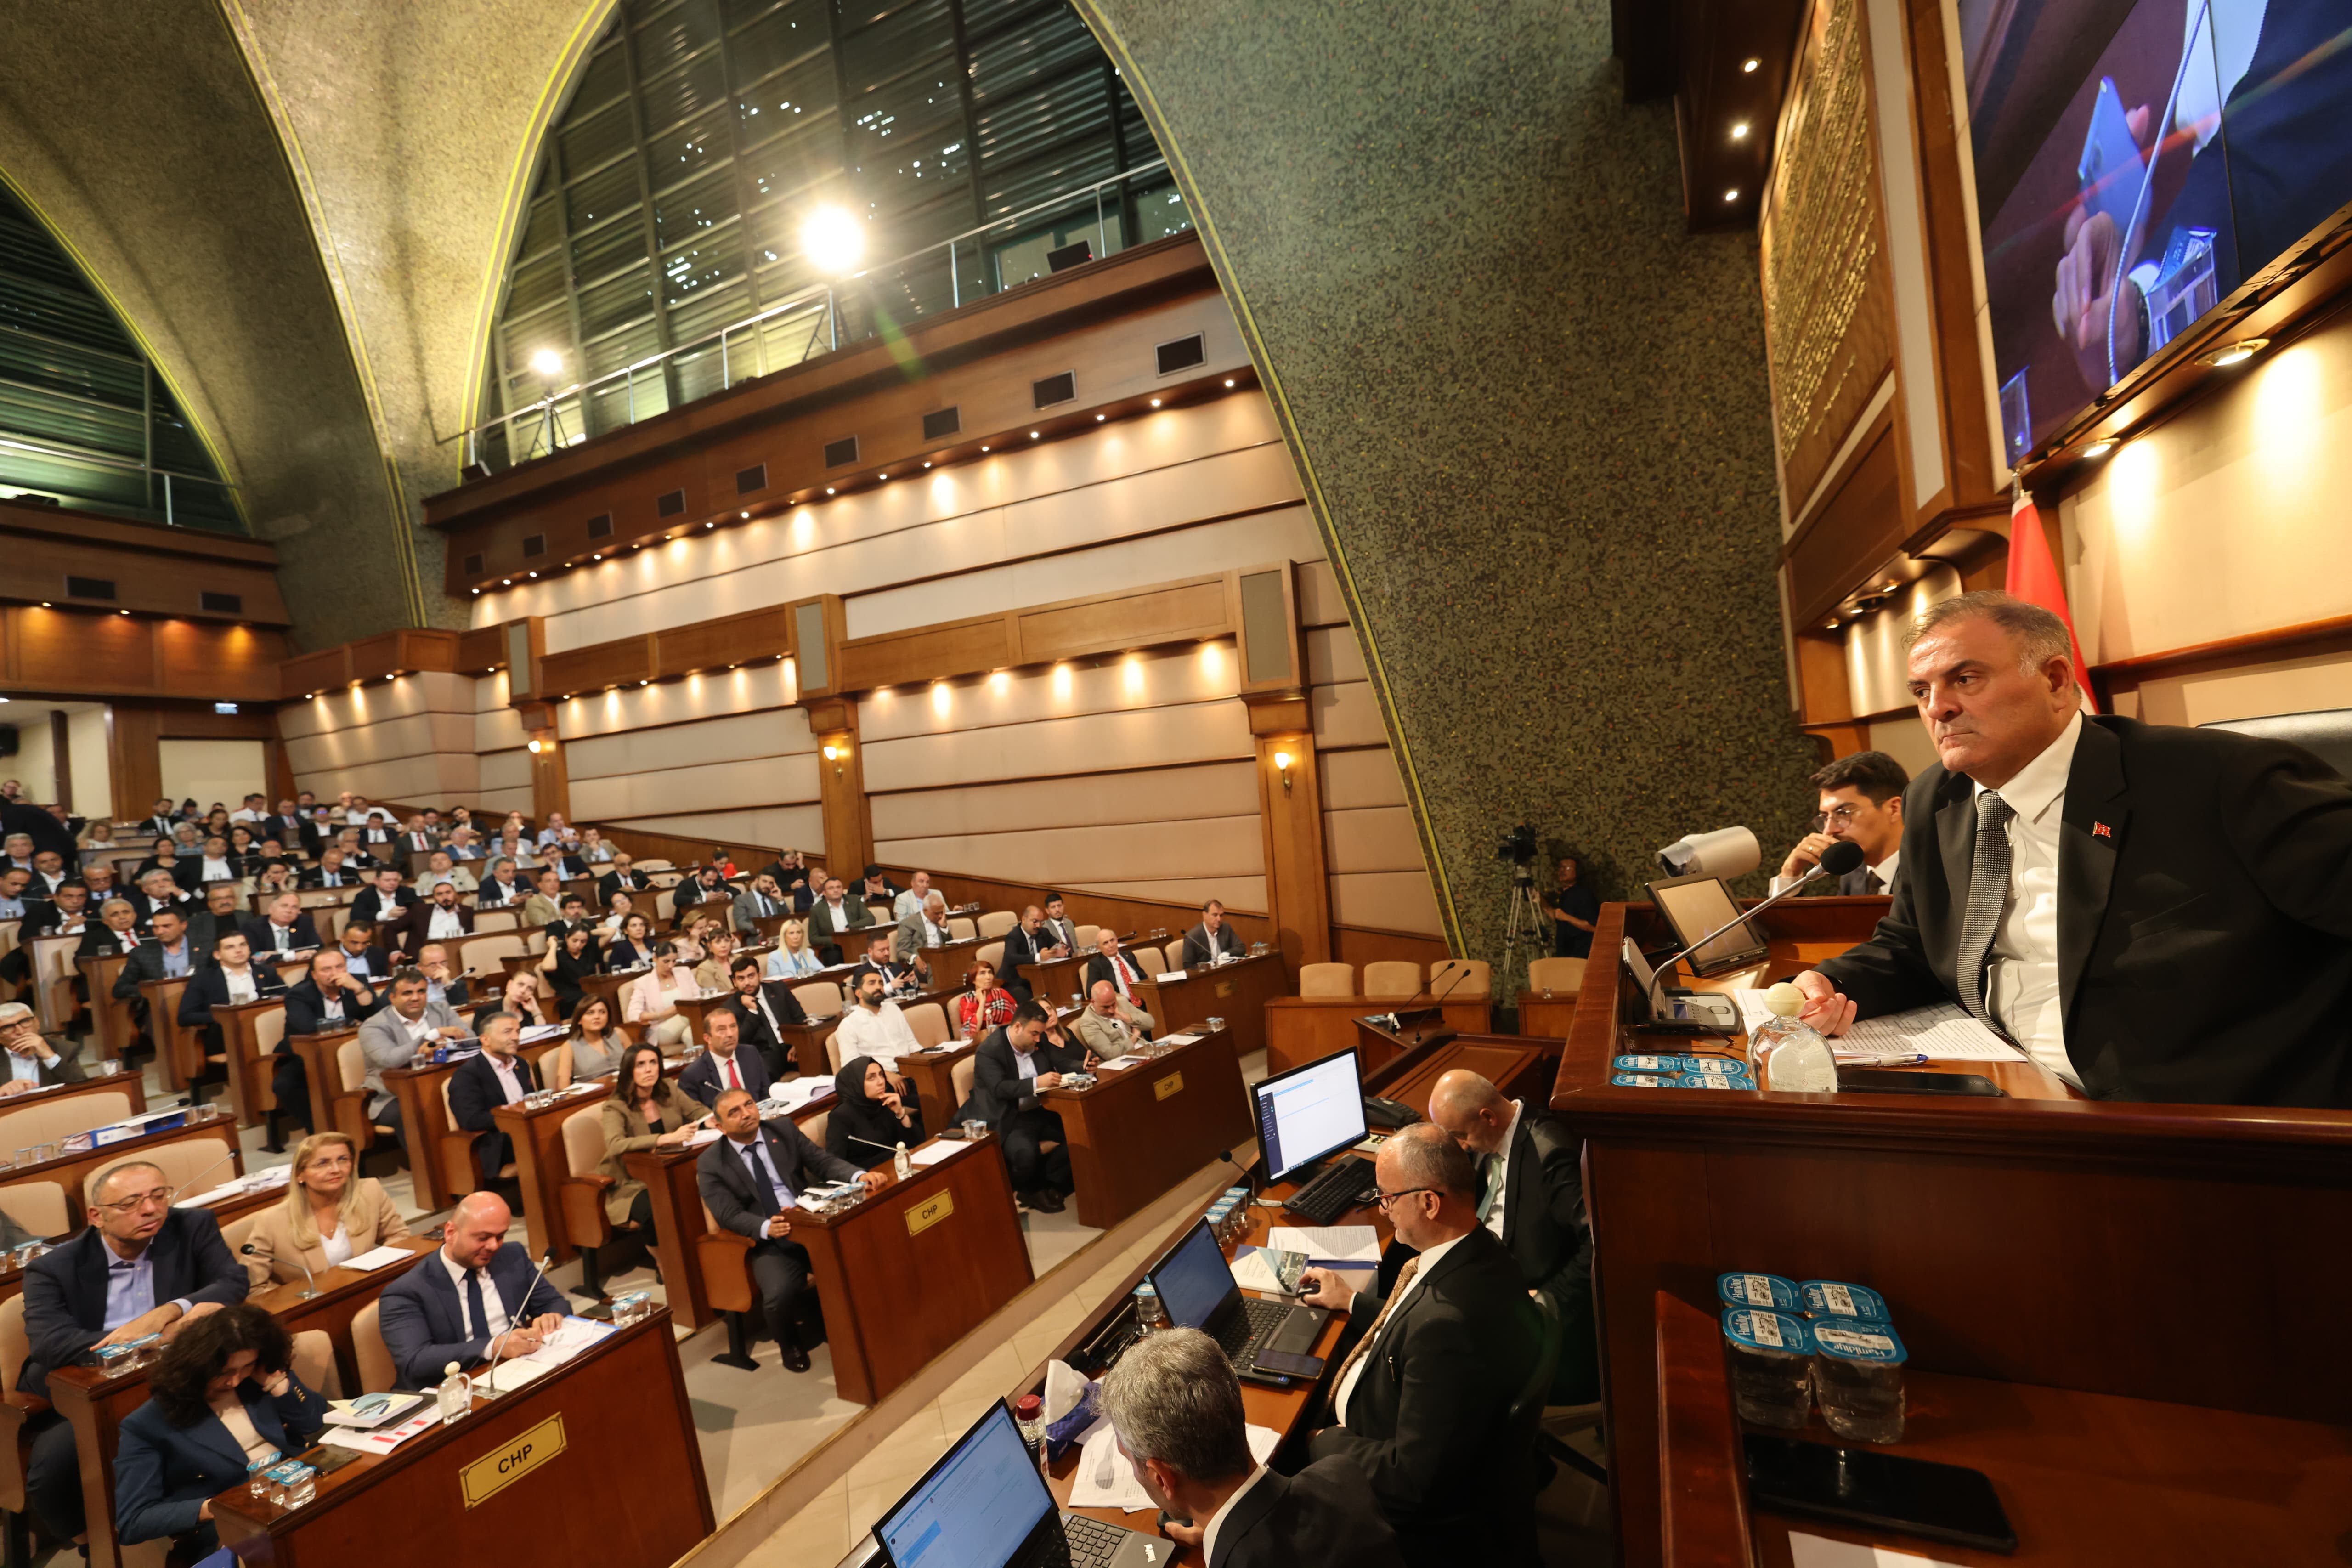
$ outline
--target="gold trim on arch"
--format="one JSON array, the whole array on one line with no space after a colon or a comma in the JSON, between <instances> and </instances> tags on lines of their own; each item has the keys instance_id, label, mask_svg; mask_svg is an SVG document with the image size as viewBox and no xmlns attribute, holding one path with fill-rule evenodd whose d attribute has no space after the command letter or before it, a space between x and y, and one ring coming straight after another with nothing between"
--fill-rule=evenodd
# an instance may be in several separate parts
<instances>
[{"instance_id":1,"label":"gold trim on arch","mask_svg":"<svg viewBox=\"0 0 2352 1568\"><path fill-rule=\"evenodd\" d=\"M1072 0L1073 5L1121 70L1160 143L1160 150L1181 189L1195 225L1282 428L1300 474L1307 501L1323 541L1350 616L1406 791L1449 947L1456 953L1466 952L1444 865L1382 660L1317 474L1275 366L1197 183L1141 67L1095 0Z\"/></svg>"}]
</instances>

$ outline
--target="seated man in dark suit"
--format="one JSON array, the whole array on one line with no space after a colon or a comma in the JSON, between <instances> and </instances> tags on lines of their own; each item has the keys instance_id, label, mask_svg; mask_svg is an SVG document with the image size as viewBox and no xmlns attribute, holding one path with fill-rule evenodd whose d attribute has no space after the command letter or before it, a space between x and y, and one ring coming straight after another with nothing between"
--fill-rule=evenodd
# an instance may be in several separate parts
<instances>
[{"instance_id":1,"label":"seated man in dark suit","mask_svg":"<svg viewBox=\"0 0 2352 1568\"><path fill-rule=\"evenodd\" d=\"M252 961L248 942L242 931L230 931L215 940L212 963L197 971L181 994L178 1021L183 1027L202 1029L206 1058L226 1060L226 1047L222 1027L213 1017L213 1008L285 994L287 988L274 963Z\"/></svg>"},{"instance_id":2,"label":"seated man in dark suit","mask_svg":"<svg viewBox=\"0 0 2352 1568\"><path fill-rule=\"evenodd\" d=\"M1040 1103L1039 1092L1058 1086L1063 1076L1096 1067L1092 1055L1045 1042L1046 1011L1032 1001L1017 1006L1012 1020L985 1038L975 1052L972 1101L963 1115L985 1119L1001 1139L1016 1196L1024 1206L1046 1213L1062 1212L1064 1194L1075 1191L1061 1117Z\"/></svg>"},{"instance_id":3,"label":"seated man in dark suit","mask_svg":"<svg viewBox=\"0 0 2352 1568\"><path fill-rule=\"evenodd\" d=\"M35 938L54 934L79 935L91 921L88 885L77 878L59 882L47 900L36 903L27 896L26 911L19 929L19 943L29 944Z\"/></svg>"},{"instance_id":4,"label":"seated man in dark suit","mask_svg":"<svg viewBox=\"0 0 2352 1568\"><path fill-rule=\"evenodd\" d=\"M808 916L807 937L822 962L829 965L845 963L845 942L852 932L873 924L872 912L862 900L846 895L841 879L832 878L824 882L822 896L813 903Z\"/></svg>"},{"instance_id":5,"label":"seated man in dark suit","mask_svg":"<svg viewBox=\"0 0 2352 1568\"><path fill-rule=\"evenodd\" d=\"M382 994L351 973L341 948L330 946L312 953L308 975L288 991L283 1034L275 1049L272 1089L278 1108L267 1113L266 1151L276 1153L284 1148L278 1123L290 1112L308 1126L310 1104L306 1063L292 1047L293 1037L356 1027L385 1005Z\"/></svg>"},{"instance_id":6,"label":"seated man in dark suit","mask_svg":"<svg viewBox=\"0 0 2352 1568\"><path fill-rule=\"evenodd\" d=\"M500 1106L516 1103L540 1087L532 1065L518 1057L520 1021L517 1015L494 1008L478 1015L473 1022L482 1047L480 1054L460 1063L451 1074L447 1094L451 1119L458 1129L475 1133L473 1151L481 1184L488 1188L512 1178L513 1153L510 1138L498 1128L493 1112Z\"/></svg>"},{"instance_id":7,"label":"seated man in dark suit","mask_svg":"<svg viewBox=\"0 0 2352 1568\"><path fill-rule=\"evenodd\" d=\"M1108 926L1098 930L1096 956L1088 960L1084 972L1085 988L1089 995L1095 984L1107 981L1112 984L1121 1002L1139 1007L1142 1005L1135 988L1150 976L1134 957L1124 951L1118 936Z\"/></svg>"},{"instance_id":8,"label":"seated man in dark suit","mask_svg":"<svg viewBox=\"0 0 2352 1568\"><path fill-rule=\"evenodd\" d=\"M136 929L136 910L127 899L111 896L98 907L98 920L85 924L82 939L75 954L76 960L129 954L142 942Z\"/></svg>"},{"instance_id":9,"label":"seated man in dark suit","mask_svg":"<svg viewBox=\"0 0 2352 1568\"><path fill-rule=\"evenodd\" d=\"M403 874L397 867L386 864L375 871L371 887L362 889L352 903L352 918L371 920L389 937L391 923L420 900L415 890L403 886Z\"/></svg>"},{"instance_id":10,"label":"seated man in dark suit","mask_svg":"<svg viewBox=\"0 0 2352 1568\"><path fill-rule=\"evenodd\" d=\"M156 1334L171 1339L191 1320L247 1298L247 1272L226 1247L215 1217L202 1207L173 1208L172 1189L158 1166L133 1158L104 1169L91 1188L91 1223L79 1233L26 1266L24 1285L24 1330L30 1348L15 1392L46 1398L47 1372L78 1363L94 1350ZM23 1430L33 1443L26 1478L26 1500L47 1529L60 1542L79 1540L85 1527L82 1491L74 1430L63 1415L48 1411L27 1418Z\"/></svg>"},{"instance_id":11,"label":"seated man in dark suit","mask_svg":"<svg viewBox=\"0 0 2352 1568\"><path fill-rule=\"evenodd\" d=\"M346 920L339 932L336 945L342 952L347 967L352 974L378 986L391 976L394 966L389 952L375 942L377 929L373 921L354 916Z\"/></svg>"},{"instance_id":12,"label":"seated man in dark suit","mask_svg":"<svg viewBox=\"0 0 2352 1568\"><path fill-rule=\"evenodd\" d=\"M800 1373L811 1368L803 1329L814 1343L814 1325L804 1322L803 1313L814 1308L807 1291L811 1261L804 1247L791 1239L791 1214L797 1195L821 1182L858 1180L872 1189L886 1180L878 1172L865 1172L815 1146L787 1117L763 1123L753 1094L731 1088L718 1096L715 1109L723 1135L704 1149L698 1161L698 1188L718 1227L756 1240L747 1261L761 1295L762 1314L789 1370ZM749 1367L730 1353L727 1364Z\"/></svg>"},{"instance_id":13,"label":"seated man in dark suit","mask_svg":"<svg viewBox=\"0 0 2352 1568\"><path fill-rule=\"evenodd\" d=\"M167 837L178 820L173 803L166 797L155 801L150 816L132 825L125 830L125 837Z\"/></svg>"},{"instance_id":14,"label":"seated man in dark suit","mask_svg":"<svg viewBox=\"0 0 2352 1568\"><path fill-rule=\"evenodd\" d=\"M531 889L520 877L512 858L501 856L491 862L488 872L480 881L477 892L477 907L480 909L500 908L511 905L520 909L530 896Z\"/></svg>"},{"instance_id":15,"label":"seated man in dark suit","mask_svg":"<svg viewBox=\"0 0 2352 1568\"><path fill-rule=\"evenodd\" d=\"M188 935L186 920L180 909L166 906L158 910L152 921L150 938L134 949L113 984L113 995L129 1004L136 1027L152 1035L147 998L142 988L142 982L187 975L204 957Z\"/></svg>"},{"instance_id":16,"label":"seated man in dark suit","mask_svg":"<svg viewBox=\"0 0 2352 1568\"><path fill-rule=\"evenodd\" d=\"M739 1042L752 1048L765 1063L772 1081L785 1076L787 1057L781 1027L807 1023L805 1012L793 994L789 982L764 982L761 959L746 954L734 959L730 965L730 981L734 994L720 1007L737 1019Z\"/></svg>"},{"instance_id":17,"label":"seated man in dark suit","mask_svg":"<svg viewBox=\"0 0 2352 1568\"><path fill-rule=\"evenodd\" d=\"M310 912L302 908L298 893L283 892L268 902L265 916L245 918L241 924L253 952L265 957L288 957L322 946Z\"/></svg>"},{"instance_id":18,"label":"seated man in dark suit","mask_svg":"<svg viewBox=\"0 0 2352 1568\"><path fill-rule=\"evenodd\" d=\"M1246 942L1225 922L1223 907L1219 900L1211 900L1202 907L1202 921L1184 936L1181 952L1184 968L1188 971L1217 962L1242 957L1246 953Z\"/></svg>"},{"instance_id":19,"label":"seated man in dark suit","mask_svg":"<svg viewBox=\"0 0 2352 1568\"><path fill-rule=\"evenodd\" d=\"M158 909L172 908L180 912L184 922L199 906L188 901L167 868L155 867L136 879L132 890L127 895L137 912L138 923L142 929L148 927Z\"/></svg>"},{"instance_id":20,"label":"seated man in dark suit","mask_svg":"<svg viewBox=\"0 0 2352 1568\"><path fill-rule=\"evenodd\" d=\"M1506 1098L1487 1079L1467 1069L1453 1069L1440 1076L1428 1100L1429 1118L1471 1154L1478 1168L1480 1182L1477 1218L1508 1249L1529 1285L1549 1296L1561 1321L1562 1340L1549 1404L1581 1405L1599 1398L1597 1334L1592 1300L1590 1235L1580 1176L1581 1142L1543 1107Z\"/></svg>"},{"instance_id":21,"label":"seated man in dark suit","mask_svg":"<svg viewBox=\"0 0 2352 1568\"><path fill-rule=\"evenodd\" d=\"M558 1329L569 1309L561 1290L541 1276L526 1247L508 1247L503 1244L513 1216L508 1204L492 1192L477 1191L460 1201L446 1226L443 1245L432 1257L411 1267L383 1289L380 1298L380 1328L401 1390L436 1389L451 1362L468 1370L496 1356L502 1361L535 1352Z\"/></svg>"},{"instance_id":22,"label":"seated man in dark suit","mask_svg":"<svg viewBox=\"0 0 2352 1568\"><path fill-rule=\"evenodd\" d=\"M599 878L597 886L600 902L608 906L614 892L628 892L634 896L644 893L651 886L648 878L634 869L633 858L625 850L615 852L610 869Z\"/></svg>"},{"instance_id":23,"label":"seated man in dark suit","mask_svg":"<svg viewBox=\"0 0 2352 1568\"><path fill-rule=\"evenodd\" d=\"M1511 1253L1476 1220L1477 1178L1469 1155L1436 1125L1422 1122L1388 1138L1376 1158L1376 1181L1397 1241L1415 1251L1385 1295L1351 1290L1333 1270L1308 1269L1304 1278L1309 1304L1349 1313L1356 1343L1331 1384L1335 1420L1309 1440L1311 1457L1347 1456L1364 1472L1408 1563L1418 1568L1451 1568L1459 1563L1531 1564L1536 1561L1534 1432L1505 1419L1540 1362L1541 1320Z\"/></svg>"},{"instance_id":24,"label":"seated man in dark suit","mask_svg":"<svg viewBox=\"0 0 2352 1568\"><path fill-rule=\"evenodd\" d=\"M742 1047L738 1014L723 1006L708 1011L704 1019L705 1053L686 1065L677 1082L681 1091L707 1107L714 1107L720 1093L739 1088L764 1100L772 1081L760 1051Z\"/></svg>"},{"instance_id":25,"label":"seated man in dark suit","mask_svg":"<svg viewBox=\"0 0 2352 1568\"><path fill-rule=\"evenodd\" d=\"M999 970L1001 984L1024 1003L1033 997L1033 983L1019 973L1022 967L1051 955L1052 945L1044 933L1042 907L1031 904L1024 910L1018 924L1005 934Z\"/></svg>"},{"instance_id":26,"label":"seated man in dark suit","mask_svg":"<svg viewBox=\"0 0 2352 1568\"><path fill-rule=\"evenodd\" d=\"M205 889L203 905L191 915L190 934L203 954L211 955L220 936L232 933L244 934L237 884L231 882L215 882Z\"/></svg>"},{"instance_id":27,"label":"seated man in dark suit","mask_svg":"<svg viewBox=\"0 0 2352 1568\"><path fill-rule=\"evenodd\" d=\"M1102 1383L1103 1407L1120 1451L1146 1494L1166 1513L1166 1534L1197 1552L1208 1568L1399 1568L1404 1562L1363 1473L1348 1458L1321 1458L1287 1478L1255 1461L1250 1451L1241 1387L1229 1361L1214 1339L1196 1329L1176 1329L1153 1334L1125 1350Z\"/></svg>"},{"instance_id":28,"label":"seated man in dark suit","mask_svg":"<svg viewBox=\"0 0 2352 1568\"><path fill-rule=\"evenodd\" d=\"M389 928L383 928L388 941L396 942L412 959L427 942L450 942L474 933L474 911L461 903L459 891L452 882L435 883L428 900L408 907L400 917L396 934Z\"/></svg>"},{"instance_id":29,"label":"seated man in dark suit","mask_svg":"<svg viewBox=\"0 0 2352 1568\"><path fill-rule=\"evenodd\" d=\"M359 887L364 879L362 874L345 864L345 852L339 845L329 845L319 856L317 865L303 871L299 879L299 886L306 889Z\"/></svg>"},{"instance_id":30,"label":"seated man in dark suit","mask_svg":"<svg viewBox=\"0 0 2352 1568\"><path fill-rule=\"evenodd\" d=\"M810 872L801 851L787 850L767 865L762 873L772 878L790 906L790 912L805 915L815 900L821 887L822 878Z\"/></svg>"},{"instance_id":31,"label":"seated man in dark suit","mask_svg":"<svg viewBox=\"0 0 2352 1568\"><path fill-rule=\"evenodd\" d=\"M873 973L882 979L885 996L896 1000L911 996L920 988L919 976L914 963L901 964L894 960L896 928L878 925L868 928L865 955L849 972L843 983L845 991L855 992L863 975Z\"/></svg>"},{"instance_id":32,"label":"seated man in dark suit","mask_svg":"<svg viewBox=\"0 0 2352 1568\"><path fill-rule=\"evenodd\" d=\"M1915 777L1904 798L1901 860L1891 907L1870 939L1794 980L1809 997L1805 1017L1828 1035L1854 1020L1948 1001L2001 1031L2045 1069L2096 1099L2325 1108L2352 1107L2352 784L2311 752L2290 743L2222 731L2158 726L2118 716L2082 716L2066 624L2049 611L1989 590L1939 602L1918 618L1907 662L1912 689L1939 760Z\"/></svg>"},{"instance_id":33,"label":"seated man in dark suit","mask_svg":"<svg viewBox=\"0 0 2352 1568\"><path fill-rule=\"evenodd\" d=\"M85 1075L74 1047L60 1036L54 1040L41 1032L37 1015L26 1003L0 1003L0 1061L5 1062L8 1077L0 1079L0 1099L42 1087L83 1081Z\"/></svg>"}]
</instances>

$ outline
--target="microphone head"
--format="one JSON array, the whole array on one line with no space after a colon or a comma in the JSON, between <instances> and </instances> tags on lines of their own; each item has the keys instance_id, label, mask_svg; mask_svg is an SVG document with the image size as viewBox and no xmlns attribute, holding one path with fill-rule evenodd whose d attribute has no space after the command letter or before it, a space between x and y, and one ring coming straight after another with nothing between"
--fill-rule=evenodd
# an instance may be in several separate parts
<instances>
[{"instance_id":1,"label":"microphone head","mask_svg":"<svg viewBox=\"0 0 2352 1568\"><path fill-rule=\"evenodd\" d=\"M1819 863L1826 875L1843 877L1862 867L1865 860L1865 854L1859 845L1850 840L1841 839L1828 847L1819 858Z\"/></svg>"},{"instance_id":2,"label":"microphone head","mask_svg":"<svg viewBox=\"0 0 2352 1568\"><path fill-rule=\"evenodd\" d=\"M252 1256L257 1254L257 1248L255 1244L249 1241L241 1246L239 1250L242 1255Z\"/></svg>"}]
</instances>

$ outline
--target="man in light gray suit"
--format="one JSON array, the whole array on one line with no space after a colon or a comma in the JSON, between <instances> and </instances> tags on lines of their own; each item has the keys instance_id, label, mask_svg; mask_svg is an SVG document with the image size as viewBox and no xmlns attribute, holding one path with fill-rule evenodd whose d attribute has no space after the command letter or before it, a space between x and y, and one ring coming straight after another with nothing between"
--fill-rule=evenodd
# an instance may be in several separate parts
<instances>
[{"instance_id":1,"label":"man in light gray suit","mask_svg":"<svg viewBox=\"0 0 2352 1568\"><path fill-rule=\"evenodd\" d=\"M894 943L894 955L899 963L914 963L928 973L929 963L922 955L926 950L941 946L950 940L944 895L932 890L921 907L909 912L898 922Z\"/></svg>"},{"instance_id":2,"label":"man in light gray suit","mask_svg":"<svg viewBox=\"0 0 2352 1568\"><path fill-rule=\"evenodd\" d=\"M790 913L792 908L772 875L762 872L753 878L749 889L732 899L731 923L737 932L755 940L761 935L757 921L761 919Z\"/></svg>"},{"instance_id":3,"label":"man in light gray suit","mask_svg":"<svg viewBox=\"0 0 2352 1568\"><path fill-rule=\"evenodd\" d=\"M385 1068L409 1068L422 1052L429 1050L439 1041L466 1038L469 1033L446 1001L430 999L426 976L417 968L404 967L395 972L390 983L389 1005L370 1016L361 1026L358 1040L367 1065L363 1082L371 1094L368 1115L373 1122L392 1127L404 1148L406 1140L398 1103L386 1088L381 1075Z\"/></svg>"}]
</instances>

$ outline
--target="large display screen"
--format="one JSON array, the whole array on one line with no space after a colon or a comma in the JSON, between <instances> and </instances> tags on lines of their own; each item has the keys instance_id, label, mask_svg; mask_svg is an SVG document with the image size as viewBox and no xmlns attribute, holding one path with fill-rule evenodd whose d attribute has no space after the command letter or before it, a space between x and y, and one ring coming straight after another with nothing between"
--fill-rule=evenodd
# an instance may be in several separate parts
<instances>
[{"instance_id":1,"label":"large display screen","mask_svg":"<svg viewBox=\"0 0 2352 1568\"><path fill-rule=\"evenodd\" d=\"M2004 440L2012 463L2352 200L2352 0L1958 0L1974 163Z\"/></svg>"}]
</instances>

